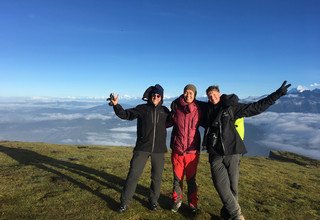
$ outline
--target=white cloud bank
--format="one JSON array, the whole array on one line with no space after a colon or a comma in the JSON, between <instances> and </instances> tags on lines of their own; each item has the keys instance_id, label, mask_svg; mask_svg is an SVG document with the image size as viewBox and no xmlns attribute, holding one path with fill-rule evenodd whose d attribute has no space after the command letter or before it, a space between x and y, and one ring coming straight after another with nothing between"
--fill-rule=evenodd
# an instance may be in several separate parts
<instances>
[{"instance_id":1,"label":"white cloud bank","mask_svg":"<svg viewBox=\"0 0 320 220\"><path fill-rule=\"evenodd\" d=\"M136 132L137 128L136 126L132 126L128 127L122 127L109 129L110 131L115 132Z\"/></svg>"},{"instance_id":2,"label":"white cloud bank","mask_svg":"<svg viewBox=\"0 0 320 220\"><path fill-rule=\"evenodd\" d=\"M267 112L250 118L246 118L244 122L259 126L264 132L263 139L259 140L258 142L266 146L281 150L289 151L293 152L314 158L320 159L320 114L292 113L282 113Z\"/></svg>"},{"instance_id":3,"label":"white cloud bank","mask_svg":"<svg viewBox=\"0 0 320 220\"><path fill-rule=\"evenodd\" d=\"M84 114L78 113L69 114L61 113L42 113L38 115L27 115L29 114L23 115L18 116L20 115L14 114L11 118L10 116L4 117L0 117L0 122L4 123L13 122L38 122L44 121L65 120L75 120L79 119L90 120L101 120L105 121L112 118L112 116L105 115L97 113Z\"/></svg>"}]
</instances>

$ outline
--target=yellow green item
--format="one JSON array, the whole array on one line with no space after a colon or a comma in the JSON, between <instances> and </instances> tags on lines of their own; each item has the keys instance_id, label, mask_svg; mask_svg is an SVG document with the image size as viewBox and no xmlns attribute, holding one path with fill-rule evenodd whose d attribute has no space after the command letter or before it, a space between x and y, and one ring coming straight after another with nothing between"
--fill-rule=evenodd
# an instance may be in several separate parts
<instances>
[{"instance_id":1,"label":"yellow green item","mask_svg":"<svg viewBox=\"0 0 320 220\"><path fill-rule=\"evenodd\" d=\"M239 118L235 121L235 125L237 132L238 132L241 139L243 140L244 138L244 134L245 130L244 125L244 117L240 118Z\"/></svg>"}]
</instances>

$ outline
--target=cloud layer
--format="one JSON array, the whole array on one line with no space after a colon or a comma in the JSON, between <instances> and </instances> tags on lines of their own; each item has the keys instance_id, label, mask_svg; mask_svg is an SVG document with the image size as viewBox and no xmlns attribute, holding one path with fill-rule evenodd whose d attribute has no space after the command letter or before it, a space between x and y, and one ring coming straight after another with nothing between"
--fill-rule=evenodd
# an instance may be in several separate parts
<instances>
[{"instance_id":1,"label":"cloud layer","mask_svg":"<svg viewBox=\"0 0 320 220\"><path fill-rule=\"evenodd\" d=\"M289 151L301 154L315 158L320 159L320 114L302 113L282 113L266 112L264 113L250 118L246 118L245 122L259 127L264 133L262 140L257 140L257 142L263 145L271 147L275 149Z\"/></svg>"},{"instance_id":2,"label":"cloud layer","mask_svg":"<svg viewBox=\"0 0 320 220\"><path fill-rule=\"evenodd\" d=\"M33 141L40 141L54 143L85 144L121 146L134 146L136 138L136 121L125 121L120 119L115 116L113 110L104 106L96 106L92 108L82 109L78 106L87 106L86 103L76 103L76 107L72 108L72 103L63 103L70 108L52 108L52 103L33 106L22 103L17 106L11 105L5 107L6 103L2 103L3 106L0 105L0 139L10 140ZM249 118L244 119L248 129L247 140L253 140L249 146L255 147L256 143L269 149L285 150L320 159L320 114L302 113L285 113L265 112L265 113ZM168 130L167 145L170 140L170 134L172 127Z\"/></svg>"}]
</instances>

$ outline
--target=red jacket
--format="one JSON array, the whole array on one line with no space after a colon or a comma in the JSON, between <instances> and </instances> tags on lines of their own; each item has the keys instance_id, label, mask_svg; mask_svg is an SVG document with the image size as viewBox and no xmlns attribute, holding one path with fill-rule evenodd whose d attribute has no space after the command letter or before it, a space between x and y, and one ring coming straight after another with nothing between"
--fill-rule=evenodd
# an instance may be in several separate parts
<instances>
[{"instance_id":1,"label":"red jacket","mask_svg":"<svg viewBox=\"0 0 320 220\"><path fill-rule=\"evenodd\" d=\"M201 141L199 129L201 112L199 106L194 102L189 104L184 101L183 94L180 97L173 101L171 105L172 113L171 118L172 116L173 128L171 138L170 146L173 152L180 154L189 153L196 153L200 151L200 143Z\"/></svg>"}]
</instances>

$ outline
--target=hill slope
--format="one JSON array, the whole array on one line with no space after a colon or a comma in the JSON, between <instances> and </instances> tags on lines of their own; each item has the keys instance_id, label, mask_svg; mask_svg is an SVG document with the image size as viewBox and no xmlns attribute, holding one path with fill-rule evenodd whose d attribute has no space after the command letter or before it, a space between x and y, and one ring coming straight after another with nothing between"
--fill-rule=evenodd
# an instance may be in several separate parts
<instances>
[{"instance_id":1,"label":"hill slope","mask_svg":"<svg viewBox=\"0 0 320 220\"><path fill-rule=\"evenodd\" d=\"M126 177L133 148L115 147L81 146L56 145L43 143L0 142L0 219L161 219L189 219L190 214L185 204L177 214L170 211L170 198L172 186L172 174L169 152L166 156L166 163L163 177L162 194L159 202L162 209L155 212L149 211L147 207L147 200L150 172L150 165L148 164L139 182L135 196L128 212L119 214L115 211L118 205L119 196ZM246 219L320 219L320 194L320 167L306 167L293 163L276 161L261 157L242 157L239 192L240 190L240 202ZM196 216L191 216L195 219L217 219L221 203L211 181L209 167L207 161L207 155L202 153L197 177L199 189L199 206L201 210Z\"/></svg>"}]
</instances>

